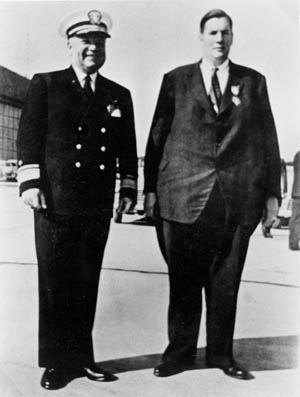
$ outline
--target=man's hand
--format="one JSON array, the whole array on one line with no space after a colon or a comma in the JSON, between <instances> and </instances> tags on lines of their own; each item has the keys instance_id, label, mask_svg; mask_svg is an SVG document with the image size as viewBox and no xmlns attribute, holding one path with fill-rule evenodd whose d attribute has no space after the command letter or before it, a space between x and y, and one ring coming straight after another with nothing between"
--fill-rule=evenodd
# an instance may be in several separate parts
<instances>
[{"instance_id":1,"label":"man's hand","mask_svg":"<svg viewBox=\"0 0 300 397\"><path fill-rule=\"evenodd\" d=\"M37 210L46 209L47 207L45 198L44 194L40 189L36 188L30 188L32 189L25 190L22 194L21 196L24 203L25 204L31 207L32 209Z\"/></svg>"},{"instance_id":2,"label":"man's hand","mask_svg":"<svg viewBox=\"0 0 300 397\"><path fill-rule=\"evenodd\" d=\"M124 197L120 198L118 207L116 211L117 213L121 214L125 214L133 210L134 206L135 206L132 199L128 197Z\"/></svg>"},{"instance_id":3,"label":"man's hand","mask_svg":"<svg viewBox=\"0 0 300 397\"><path fill-rule=\"evenodd\" d=\"M146 218L155 219L156 219L155 209L157 204L157 198L156 193L152 192L148 193L146 193L144 201L144 210L146 217Z\"/></svg>"},{"instance_id":4,"label":"man's hand","mask_svg":"<svg viewBox=\"0 0 300 397\"><path fill-rule=\"evenodd\" d=\"M265 206L265 215L262 224L262 230L264 237L269 238L273 238L272 234L271 233L271 228L277 217L278 212L279 208L278 201L276 197L272 196L267 199Z\"/></svg>"},{"instance_id":5,"label":"man's hand","mask_svg":"<svg viewBox=\"0 0 300 397\"><path fill-rule=\"evenodd\" d=\"M266 210L266 214L264 220L264 226L267 227L271 227L275 220L276 220L279 208L278 201L276 197L272 196L267 199L265 207Z\"/></svg>"}]
</instances>

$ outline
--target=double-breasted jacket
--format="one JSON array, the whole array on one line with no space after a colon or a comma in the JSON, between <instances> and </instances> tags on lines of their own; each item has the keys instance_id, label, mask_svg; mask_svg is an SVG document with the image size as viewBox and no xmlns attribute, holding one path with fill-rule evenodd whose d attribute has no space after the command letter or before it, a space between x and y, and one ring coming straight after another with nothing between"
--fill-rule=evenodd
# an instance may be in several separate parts
<instances>
[{"instance_id":1,"label":"double-breasted jacket","mask_svg":"<svg viewBox=\"0 0 300 397\"><path fill-rule=\"evenodd\" d=\"M92 100L88 101L84 95L73 68L68 69L49 73L36 74L31 81L26 103L22 113L17 143L19 163L19 180L21 192L32 187L40 187L46 196L48 212L56 215L71 217L79 215L92 215L112 210L115 191L116 163L118 162L121 184L121 189L131 191L136 188L137 170L137 156L133 109L130 91L98 74L95 91Z\"/></svg>"}]
</instances>

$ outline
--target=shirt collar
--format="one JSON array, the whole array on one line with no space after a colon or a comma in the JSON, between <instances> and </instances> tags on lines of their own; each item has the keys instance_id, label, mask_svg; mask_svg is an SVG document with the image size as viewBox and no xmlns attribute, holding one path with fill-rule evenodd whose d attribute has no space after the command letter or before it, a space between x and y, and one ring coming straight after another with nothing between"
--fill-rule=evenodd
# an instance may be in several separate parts
<instances>
[{"instance_id":1,"label":"shirt collar","mask_svg":"<svg viewBox=\"0 0 300 397\"><path fill-rule=\"evenodd\" d=\"M84 80L87 74L83 72L83 71L74 65L72 65L72 69L73 68L78 80L82 86L84 84ZM90 74L91 82L93 84L95 84L96 79L98 74L98 72L94 72L96 73Z\"/></svg>"},{"instance_id":2,"label":"shirt collar","mask_svg":"<svg viewBox=\"0 0 300 397\"><path fill-rule=\"evenodd\" d=\"M209 59L203 58L201 60L201 69L211 73L212 69L216 68L217 67L207 60ZM220 73L227 71L229 68L229 59L227 58L222 64L217 66L219 72L222 72Z\"/></svg>"}]
</instances>

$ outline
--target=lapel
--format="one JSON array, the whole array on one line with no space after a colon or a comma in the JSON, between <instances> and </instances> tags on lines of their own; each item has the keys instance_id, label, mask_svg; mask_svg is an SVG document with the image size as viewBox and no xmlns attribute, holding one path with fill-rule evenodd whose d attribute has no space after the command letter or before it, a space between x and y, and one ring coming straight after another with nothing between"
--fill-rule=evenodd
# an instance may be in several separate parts
<instances>
[{"instance_id":1,"label":"lapel","mask_svg":"<svg viewBox=\"0 0 300 397\"><path fill-rule=\"evenodd\" d=\"M82 88L79 82L75 73L74 69L70 66L69 68L64 71L63 78L63 86L67 97L69 101L69 110L73 116L71 117L77 117L85 111L86 105L83 95Z\"/></svg>"},{"instance_id":2,"label":"lapel","mask_svg":"<svg viewBox=\"0 0 300 397\"><path fill-rule=\"evenodd\" d=\"M111 88L108 83L107 79L105 79L102 75L98 74L96 81L94 97L92 103L92 105L100 106L101 107L105 106L105 109L109 103L111 103L112 98L111 97L112 95Z\"/></svg>"},{"instance_id":3,"label":"lapel","mask_svg":"<svg viewBox=\"0 0 300 397\"><path fill-rule=\"evenodd\" d=\"M108 84L106 79L99 74L96 79L95 86L95 92L93 97L89 103L84 100L83 91L81 86L78 80L75 72L72 67L65 70L64 77L64 84L67 94L68 92L72 103L72 108L76 115L80 115L89 113L95 111L99 113L105 110L107 106L111 101L111 90Z\"/></svg>"},{"instance_id":4,"label":"lapel","mask_svg":"<svg viewBox=\"0 0 300 397\"><path fill-rule=\"evenodd\" d=\"M198 62L194 64L193 63L190 75L190 83L192 96L200 103L201 107L205 109L206 111L212 115L215 115L214 109L212 104L206 92L206 91L203 78L200 67L200 62Z\"/></svg>"},{"instance_id":5,"label":"lapel","mask_svg":"<svg viewBox=\"0 0 300 397\"><path fill-rule=\"evenodd\" d=\"M66 85L66 89L70 92L72 96L76 97L76 101L77 100L79 99L77 98L82 96L82 89L80 84L75 73L74 69L70 66L69 68L65 70L64 77L64 78Z\"/></svg>"},{"instance_id":6,"label":"lapel","mask_svg":"<svg viewBox=\"0 0 300 397\"><path fill-rule=\"evenodd\" d=\"M223 95L221 101L220 109L218 114L215 113L213 106L208 95L207 95L201 71L200 66L200 62L193 64L192 67L190 77L190 82L192 95L197 99L203 109L204 108L210 114L215 117L221 114L233 105L231 87L235 86L239 86L239 94L241 91L243 83L238 71L238 69L236 65L230 61L229 66L229 75L227 84Z\"/></svg>"},{"instance_id":7,"label":"lapel","mask_svg":"<svg viewBox=\"0 0 300 397\"><path fill-rule=\"evenodd\" d=\"M238 91L238 95L240 95L242 87L242 81L240 76L239 75L238 71L237 66L230 61L229 66L229 76L227 84L223 95L221 101L220 109L218 115L219 115L225 111L226 111L228 107L233 106L233 102L232 99L233 95L232 91L232 87L239 87Z\"/></svg>"}]
</instances>

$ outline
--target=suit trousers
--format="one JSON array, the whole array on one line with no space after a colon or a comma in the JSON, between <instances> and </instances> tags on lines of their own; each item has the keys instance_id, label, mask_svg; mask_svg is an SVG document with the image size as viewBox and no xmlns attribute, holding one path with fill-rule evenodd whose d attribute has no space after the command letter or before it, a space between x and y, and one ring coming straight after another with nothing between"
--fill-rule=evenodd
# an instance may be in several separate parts
<instances>
[{"instance_id":1,"label":"suit trousers","mask_svg":"<svg viewBox=\"0 0 300 397\"><path fill-rule=\"evenodd\" d=\"M78 218L59 221L39 212L35 212L35 236L38 265L39 300L39 366L51 368L81 367L94 362L92 331L96 307L99 279L105 245L108 237L111 217L111 212L95 218Z\"/></svg>"},{"instance_id":2,"label":"suit trousers","mask_svg":"<svg viewBox=\"0 0 300 397\"><path fill-rule=\"evenodd\" d=\"M207 342L206 357L211 364L218 365L227 364L232 358L232 345L236 313L237 299L241 276L246 256L250 237L258 224L258 220L254 221L252 225L243 226L238 224L227 208L219 187L216 182L205 208L196 222L192 224L184 224L162 220L157 229L160 247L168 265L170 289L170 297L168 315L168 328L169 344L163 355L163 361L174 360L189 360L195 356L197 347L202 307L202 290L205 290Z\"/></svg>"}]
</instances>

